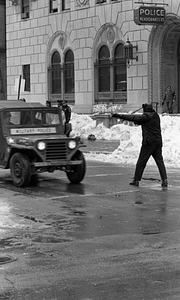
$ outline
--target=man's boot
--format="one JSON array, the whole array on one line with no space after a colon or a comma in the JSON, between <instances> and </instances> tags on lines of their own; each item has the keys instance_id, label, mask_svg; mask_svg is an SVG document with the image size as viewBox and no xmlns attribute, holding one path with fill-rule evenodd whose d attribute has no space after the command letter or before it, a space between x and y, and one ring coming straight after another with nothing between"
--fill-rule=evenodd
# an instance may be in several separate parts
<instances>
[{"instance_id":1,"label":"man's boot","mask_svg":"<svg viewBox=\"0 0 180 300\"><path fill-rule=\"evenodd\" d=\"M138 187L139 185L139 181L133 180L133 181L129 183L129 185L133 185Z\"/></svg>"},{"instance_id":2,"label":"man's boot","mask_svg":"<svg viewBox=\"0 0 180 300\"><path fill-rule=\"evenodd\" d=\"M168 185L168 180L167 179L163 179L162 182L161 186L163 187L167 187Z\"/></svg>"}]
</instances>

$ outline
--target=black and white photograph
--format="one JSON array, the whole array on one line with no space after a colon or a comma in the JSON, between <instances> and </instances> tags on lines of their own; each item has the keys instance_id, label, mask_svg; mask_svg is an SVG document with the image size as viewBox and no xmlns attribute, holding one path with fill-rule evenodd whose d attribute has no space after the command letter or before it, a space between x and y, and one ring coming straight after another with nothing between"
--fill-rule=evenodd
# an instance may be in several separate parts
<instances>
[{"instance_id":1,"label":"black and white photograph","mask_svg":"<svg viewBox=\"0 0 180 300\"><path fill-rule=\"evenodd\" d=\"M5 300L180 300L180 113L180 0L0 0L0 206L0 299Z\"/></svg>"}]
</instances>

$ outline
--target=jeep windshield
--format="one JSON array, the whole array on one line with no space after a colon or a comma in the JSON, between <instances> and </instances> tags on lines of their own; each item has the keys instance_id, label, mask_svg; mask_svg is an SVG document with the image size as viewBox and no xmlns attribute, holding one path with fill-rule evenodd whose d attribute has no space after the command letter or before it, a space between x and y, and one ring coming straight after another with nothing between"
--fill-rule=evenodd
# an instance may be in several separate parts
<instances>
[{"instance_id":1,"label":"jeep windshield","mask_svg":"<svg viewBox=\"0 0 180 300\"><path fill-rule=\"evenodd\" d=\"M64 132L63 125L62 117L59 109L23 109L17 110L11 109L13 110L7 110L3 111L2 115L3 131L5 135L13 135L34 134L51 134L62 133Z\"/></svg>"}]
</instances>

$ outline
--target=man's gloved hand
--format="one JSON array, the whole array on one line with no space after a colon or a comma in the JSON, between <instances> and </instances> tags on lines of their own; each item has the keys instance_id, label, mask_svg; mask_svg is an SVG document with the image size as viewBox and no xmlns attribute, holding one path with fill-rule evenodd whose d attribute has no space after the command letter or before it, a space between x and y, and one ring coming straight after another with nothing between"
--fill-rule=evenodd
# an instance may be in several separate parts
<instances>
[{"instance_id":1,"label":"man's gloved hand","mask_svg":"<svg viewBox=\"0 0 180 300\"><path fill-rule=\"evenodd\" d=\"M164 105L164 101L162 101L162 107Z\"/></svg>"},{"instance_id":2,"label":"man's gloved hand","mask_svg":"<svg viewBox=\"0 0 180 300\"><path fill-rule=\"evenodd\" d=\"M111 115L113 116L112 117L118 118L122 118L122 116L124 115L115 113Z\"/></svg>"}]
</instances>

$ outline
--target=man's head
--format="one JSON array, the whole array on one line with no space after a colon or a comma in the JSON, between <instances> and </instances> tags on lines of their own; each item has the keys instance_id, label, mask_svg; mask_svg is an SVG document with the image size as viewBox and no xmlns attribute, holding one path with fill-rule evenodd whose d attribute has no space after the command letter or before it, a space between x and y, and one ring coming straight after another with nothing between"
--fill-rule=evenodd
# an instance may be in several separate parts
<instances>
[{"instance_id":1,"label":"man's head","mask_svg":"<svg viewBox=\"0 0 180 300\"><path fill-rule=\"evenodd\" d=\"M58 106L60 108L62 108L62 100L57 100Z\"/></svg>"},{"instance_id":2,"label":"man's head","mask_svg":"<svg viewBox=\"0 0 180 300\"><path fill-rule=\"evenodd\" d=\"M68 101L64 100L62 102L62 107L66 107L67 106L67 102Z\"/></svg>"},{"instance_id":3,"label":"man's head","mask_svg":"<svg viewBox=\"0 0 180 300\"><path fill-rule=\"evenodd\" d=\"M142 104L143 111L146 112L153 112L154 111L153 107L151 103L147 104L149 103L144 103L146 104Z\"/></svg>"},{"instance_id":4,"label":"man's head","mask_svg":"<svg viewBox=\"0 0 180 300\"><path fill-rule=\"evenodd\" d=\"M47 107L51 107L51 102L50 101L46 101L46 105Z\"/></svg>"},{"instance_id":5,"label":"man's head","mask_svg":"<svg viewBox=\"0 0 180 300\"><path fill-rule=\"evenodd\" d=\"M171 85L167 86L167 91L170 92L171 90L171 86L169 86Z\"/></svg>"},{"instance_id":6,"label":"man's head","mask_svg":"<svg viewBox=\"0 0 180 300\"><path fill-rule=\"evenodd\" d=\"M3 113L3 117L5 124L6 124L10 123L11 113L6 111L6 112Z\"/></svg>"}]
</instances>

